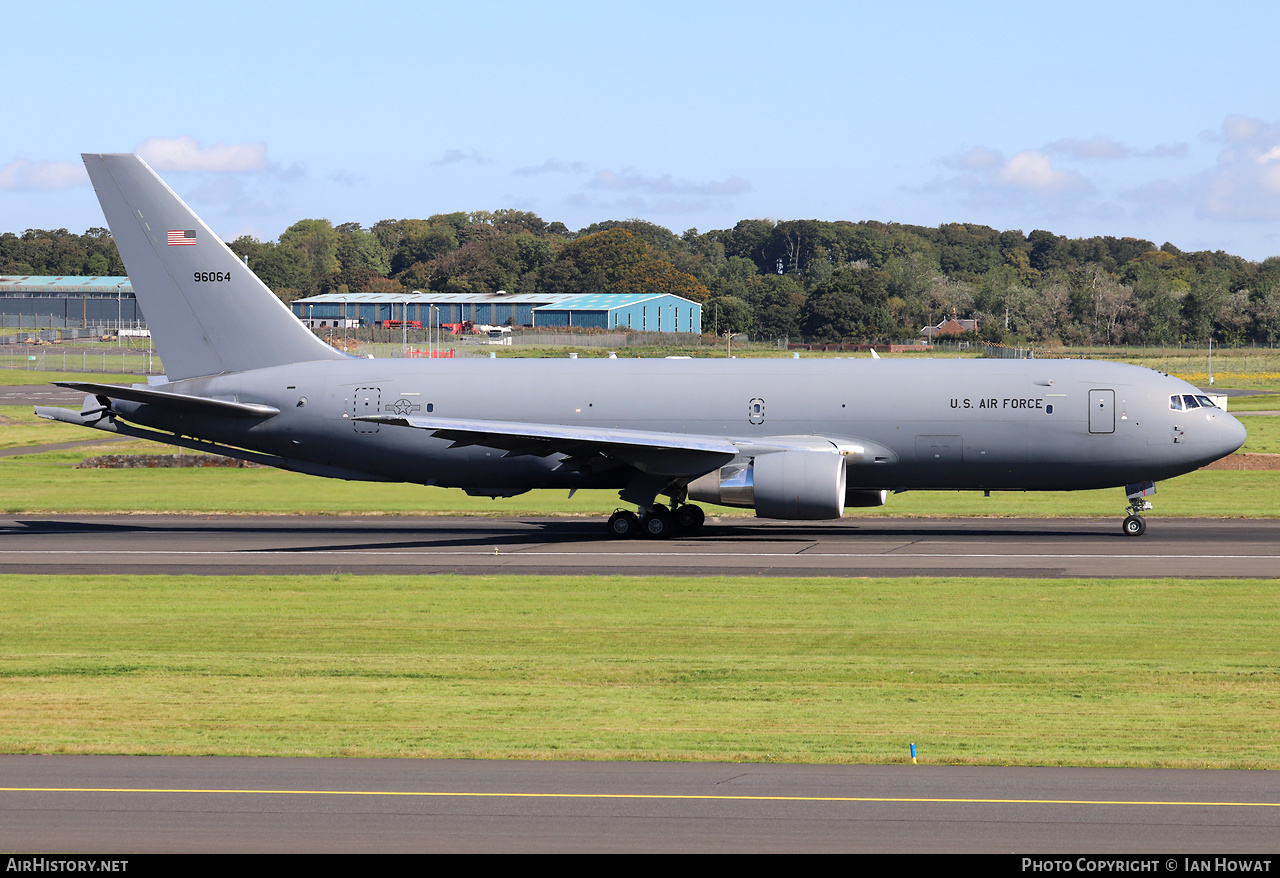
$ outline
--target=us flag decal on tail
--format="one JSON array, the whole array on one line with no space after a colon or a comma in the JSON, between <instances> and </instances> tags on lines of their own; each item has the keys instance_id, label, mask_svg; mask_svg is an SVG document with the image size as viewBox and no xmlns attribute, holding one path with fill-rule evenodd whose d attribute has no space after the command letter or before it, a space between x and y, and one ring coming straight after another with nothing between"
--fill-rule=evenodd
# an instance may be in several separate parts
<instances>
[{"instance_id":1,"label":"us flag decal on tail","mask_svg":"<svg viewBox=\"0 0 1280 878\"><path fill-rule=\"evenodd\" d=\"M169 246L182 245L196 245L196 234L195 230L169 230L167 233L167 243Z\"/></svg>"}]
</instances>

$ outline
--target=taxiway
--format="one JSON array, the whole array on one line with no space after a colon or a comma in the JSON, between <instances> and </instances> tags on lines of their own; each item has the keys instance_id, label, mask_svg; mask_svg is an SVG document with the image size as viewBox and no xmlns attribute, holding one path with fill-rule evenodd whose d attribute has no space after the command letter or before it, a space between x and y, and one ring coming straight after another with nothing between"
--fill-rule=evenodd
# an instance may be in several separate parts
<instances>
[{"instance_id":1,"label":"taxiway","mask_svg":"<svg viewBox=\"0 0 1280 878\"><path fill-rule=\"evenodd\" d=\"M0 848L11 852L114 853L165 852L819 852L1156 853L1273 853L1280 828L1280 798L1269 772L1116 769L641 763L71 756L0 756Z\"/></svg>"},{"instance_id":2,"label":"taxiway","mask_svg":"<svg viewBox=\"0 0 1280 878\"><path fill-rule=\"evenodd\" d=\"M175 574L460 573L719 575L816 576L900 576L945 575L1044 577L1271 577L1280 567L1280 520L1153 519L1144 538L1123 537L1115 519L937 519L851 518L829 523L760 522L749 518L712 519L696 538L656 541L607 539L598 519L550 518L131 516L28 516L0 518L0 562L8 572L39 573Z\"/></svg>"}]
</instances>

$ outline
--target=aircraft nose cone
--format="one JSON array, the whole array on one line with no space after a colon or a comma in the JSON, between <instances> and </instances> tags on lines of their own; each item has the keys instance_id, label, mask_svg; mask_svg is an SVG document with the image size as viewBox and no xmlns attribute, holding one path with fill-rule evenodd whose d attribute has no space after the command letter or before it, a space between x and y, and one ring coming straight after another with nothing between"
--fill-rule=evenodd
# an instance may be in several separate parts
<instances>
[{"instance_id":1,"label":"aircraft nose cone","mask_svg":"<svg viewBox=\"0 0 1280 878\"><path fill-rule=\"evenodd\" d=\"M1233 416L1224 413L1217 418L1216 431L1220 445L1220 456L1225 456L1232 453L1241 447L1247 439L1247 431L1241 422Z\"/></svg>"}]
</instances>

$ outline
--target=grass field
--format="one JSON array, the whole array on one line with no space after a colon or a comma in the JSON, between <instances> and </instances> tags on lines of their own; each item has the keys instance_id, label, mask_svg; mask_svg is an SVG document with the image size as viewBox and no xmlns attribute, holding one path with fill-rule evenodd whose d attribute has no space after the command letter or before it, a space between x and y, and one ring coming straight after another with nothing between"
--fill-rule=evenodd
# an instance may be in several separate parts
<instances>
[{"instance_id":1,"label":"grass field","mask_svg":"<svg viewBox=\"0 0 1280 878\"><path fill-rule=\"evenodd\" d=\"M43 385L58 381L77 381L110 384L146 383L145 376L133 374L113 374L70 372L0 368L0 386L14 386Z\"/></svg>"},{"instance_id":2,"label":"grass field","mask_svg":"<svg viewBox=\"0 0 1280 878\"><path fill-rule=\"evenodd\" d=\"M1280 411L1280 394L1260 394L1258 395L1244 396L1231 398L1228 403L1228 410L1232 412Z\"/></svg>"},{"instance_id":3,"label":"grass field","mask_svg":"<svg viewBox=\"0 0 1280 878\"><path fill-rule=\"evenodd\" d=\"M1202 388L1210 389L1209 379L1212 374L1214 388L1237 388L1280 392L1280 348L1243 347L1213 350L1211 365L1208 348L1163 348L1102 347L1098 348L1060 348L1062 355L1130 363L1143 366L1174 375Z\"/></svg>"},{"instance_id":4,"label":"grass field","mask_svg":"<svg viewBox=\"0 0 1280 878\"><path fill-rule=\"evenodd\" d=\"M129 469L79 470L72 468L85 454L143 450L142 443L58 452L31 457L0 459L0 512L7 514L126 513L481 515L508 516L581 515L603 518L620 504L615 491L579 491L570 500L565 492L535 491L514 498L496 499L467 497L462 491L411 485L342 482L268 469ZM976 492L919 491L890 496L885 508L850 510L860 516L1120 517L1126 504L1121 489L1079 492L994 493L989 499ZM1153 517L1274 517L1280 514L1280 471L1203 471L1159 484ZM750 511L707 506L708 516L750 516Z\"/></svg>"},{"instance_id":5,"label":"grass field","mask_svg":"<svg viewBox=\"0 0 1280 878\"><path fill-rule=\"evenodd\" d=\"M869 762L905 762L913 741L925 763L1109 765L1280 768L1280 670L1274 651L1280 601L1272 581L1147 581L542 577L47 577L0 577L6 620L0 647L0 752L129 753Z\"/></svg>"},{"instance_id":6,"label":"grass field","mask_svg":"<svg viewBox=\"0 0 1280 878\"><path fill-rule=\"evenodd\" d=\"M524 577L0 577L5 624L0 650L0 753L125 753L709 760L904 763L914 742L923 763L1280 768L1280 668L1274 651L1280 604L1274 581ZM77 462L98 453L169 453L167 446L131 442L0 459L0 510L11 513L187 511L209 513L604 515L618 505L615 491L537 492L497 501L421 486L339 482L266 469L80 470ZM1121 516L1122 490L1044 494L911 492L893 497L873 515ZM1154 516L1280 516L1280 472L1203 471L1160 484ZM25 406L0 408L0 449L75 441L95 434L35 418ZM1280 450L1280 418L1254 416L1246 450ZM0 372L18 383L107 377Z\"/></svg>"},{"instance_id":7,"label":"grass field","mask_svg":"<svg viewBox=\"0 0 1280 878\"><path fill-rule=\"evenodd\" d=\"M1258 453L1280 453L1280 416L1257 415L1241 417L1241 421L1248 432L1248 439L1240 451Z\"/></svg>"}]
</instances>

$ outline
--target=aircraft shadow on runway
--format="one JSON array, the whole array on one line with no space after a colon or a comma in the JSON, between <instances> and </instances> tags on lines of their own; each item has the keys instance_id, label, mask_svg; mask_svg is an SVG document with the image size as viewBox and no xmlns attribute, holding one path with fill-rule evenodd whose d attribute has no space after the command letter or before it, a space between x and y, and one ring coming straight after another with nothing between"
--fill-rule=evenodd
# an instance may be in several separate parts
<instances>
[{"instance_id":1,"label":"aircraft shadow on runway","mask_svg":"<svg viewBox=\"0 0 1280 878\"><path fill-rule=\"evenodd\" d=\"M671 541L611 541L602 532L602 524L594 519L455 519L423 518L421 525L407 524L403 518L385 525L365 522L327 521L280 525L275 519L269 527L251 519L242 523L194 521L173 523L40 519L19 520L0 528L2 535L31 535L84 534L88 535L167 534L251 535L257 539L278 535L283 543L299 537L314 537L315 543L248 547L243 552L297 553L425 549L508 548L589 543L620 548L650 545L656 550ZM953 521L905 522L897 523L851 519L837 524L790 525L750 521L709 521L697 535L675 537L674 542L780 544L865 538L904 540L968 539L972 540L1033 539L1062 545L1125 539L1120 530L1104 520L1020 520L1017 527L1004 522ZM1165 521L1149 533L1149 541L1183 540L1189 536L1185 525Z\"/></svg>"}]
</instances>

